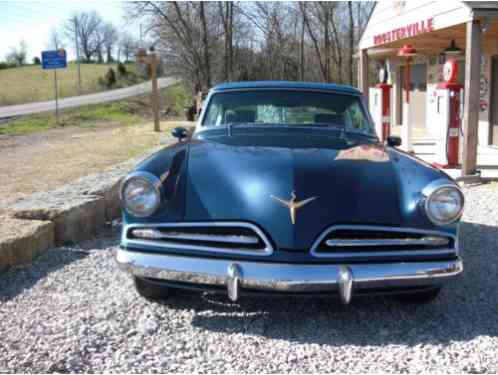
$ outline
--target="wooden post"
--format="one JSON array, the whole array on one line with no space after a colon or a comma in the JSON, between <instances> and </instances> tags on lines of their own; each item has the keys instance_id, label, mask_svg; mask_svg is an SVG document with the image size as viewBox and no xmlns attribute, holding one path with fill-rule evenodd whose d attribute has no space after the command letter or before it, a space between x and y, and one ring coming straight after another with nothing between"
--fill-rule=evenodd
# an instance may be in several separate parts
<instances>
[{"instance_id":1,"label":"wooden post","mask_svg":"<svg viewBox=\"0 0 498 375\"><path fill-rule=\"evenodd\" d=\"M368 93L369 89L368 84L369 81L368 76L368 57L366 49L360 50L358 68L358 87L360 91L362 91L366 98L368 103Z\"/></svg>"},{"instance_id":2,"label":"wooden post","mask_svg":"<svg viewBox=\"0 0 498 375\"><path fill-rule=\"evenodd\" d=\"M465 68L464 103L463 128L462 170L462 176L476 174L478 133L479 109L480 87L480 72L482 45L482 34L480 24L478 20L468 21L466 28L466 45Z\"/></svg>"},{"instance_id":3,"label":"wooden post","mask_svg":"<svg viewBox=\"0 0 498 375\"><path fill-rule=\"evenodd\" d=\"M157 76L157 68L158 62L157 57L155 52L150 52L148 58L149 56L149 61L151 72L152 91L151 96L151 100L154 118L154 131L159 132L160 130L159 102L159 96Z\"/></svg>"}]
</instances>

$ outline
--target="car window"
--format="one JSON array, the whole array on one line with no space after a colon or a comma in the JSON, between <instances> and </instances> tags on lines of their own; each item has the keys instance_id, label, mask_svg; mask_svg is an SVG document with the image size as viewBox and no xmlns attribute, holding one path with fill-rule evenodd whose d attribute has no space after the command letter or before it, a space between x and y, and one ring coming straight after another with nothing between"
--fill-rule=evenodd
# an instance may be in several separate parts
<instances>
[{"instance_id":1,"label":"car window","mask_svg":"<svg viewBox=\"0 0 498 375\"><path fill-rule=\"evenodd\" d=\"M364 112L360 99L355 95L305 91L278 90L253 90L249 91L242 91L226 92L213 94L208 104L202 125L208 127L237 123L284 125L316 125L336 127L342 127L348 131L374 134L373 128Z\"/></svg>"}]
</instances>

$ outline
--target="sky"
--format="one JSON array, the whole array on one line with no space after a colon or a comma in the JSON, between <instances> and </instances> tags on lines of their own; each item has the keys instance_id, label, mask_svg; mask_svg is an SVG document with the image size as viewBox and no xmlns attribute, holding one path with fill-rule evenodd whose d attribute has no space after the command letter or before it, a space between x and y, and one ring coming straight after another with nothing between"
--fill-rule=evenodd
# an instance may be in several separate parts
<instances>
[{"instance_id":1,"label":"sky","mask_svg":"<svg viewBox=\"0 0 498 375\"><path fill-rule=\"evenodd\" d=\"M35 56L41 56L41 51L47 50L49 35L52 28L62 29L65 21L74 12L96 10L104 20L112 22L121 30L126 27L127 31L138 36L140 24L135 21L126 20L122 2L105 0L95 1L67 1L10 1L0 0L0 61L5 59L5 55L9 53L12 46L18 46L22 40L26 41L29 51L29 62ZM74 43L66 44L69 59L75 59Z\"/></svg>"}]
</instances>

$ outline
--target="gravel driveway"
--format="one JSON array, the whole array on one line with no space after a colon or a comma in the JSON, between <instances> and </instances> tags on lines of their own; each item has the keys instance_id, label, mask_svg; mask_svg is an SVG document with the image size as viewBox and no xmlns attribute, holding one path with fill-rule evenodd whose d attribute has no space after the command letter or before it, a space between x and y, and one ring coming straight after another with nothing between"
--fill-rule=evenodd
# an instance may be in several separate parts
<instances>
[{"instance_id":1,"label":"gravel driveway","mask_svg":"<svg viewBox=\"0 0 498 375\"><path fill-rule=\"evenodd\" d=\"M403 305L386 298L372 298L358 299L346 307L328 299L261 299L247 300L240 304L230 304L220 296L189 294L174 298L166 304L151 303L139 297L133 289L131 280L117 269L113 259L118 237L111 231L77 248L60 248L49 251L30 266L12 270L0 277L0 372L224 372L288 372L373 372L377 371L398 372L498 372L498 188L488 185L467 190L467 208L462 227L462 246L466 270L460 279L447 287L436 302L423 306Z\"/></svg>"}]
</instances>

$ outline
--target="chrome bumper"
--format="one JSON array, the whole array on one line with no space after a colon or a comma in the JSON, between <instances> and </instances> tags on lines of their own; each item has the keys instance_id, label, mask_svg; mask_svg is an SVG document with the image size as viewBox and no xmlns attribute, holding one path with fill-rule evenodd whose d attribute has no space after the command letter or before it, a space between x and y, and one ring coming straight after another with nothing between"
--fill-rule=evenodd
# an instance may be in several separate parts
<instances>
[{"instance_id":1,"label":"chrome bumper","mask_svg":"<svg viewBox=\"0 0 498 375\"><path fill-rule=\"evenodd\" d=\"M216 259L136 252L119 249L117 253L117 261L120 268L136 276L202 285L226 287L229 298L234 301L238 299L241 288L285 292L338 292L343 302L349 303L356 288L365 289L432 285L439 284L463 271L462 260L419 262L408 262L373 264L347 264L343 265L317 264L310 265Z\"/></svg>"}]
</instances>

